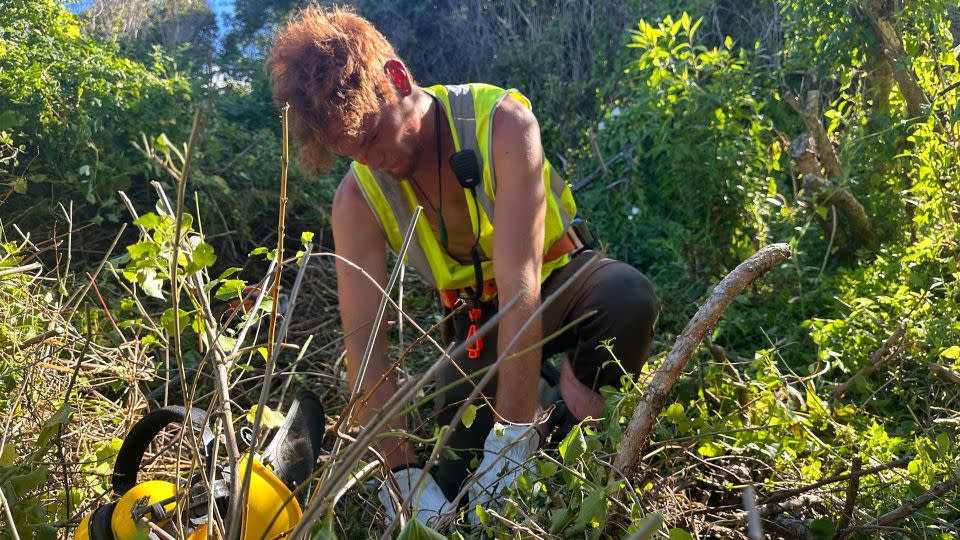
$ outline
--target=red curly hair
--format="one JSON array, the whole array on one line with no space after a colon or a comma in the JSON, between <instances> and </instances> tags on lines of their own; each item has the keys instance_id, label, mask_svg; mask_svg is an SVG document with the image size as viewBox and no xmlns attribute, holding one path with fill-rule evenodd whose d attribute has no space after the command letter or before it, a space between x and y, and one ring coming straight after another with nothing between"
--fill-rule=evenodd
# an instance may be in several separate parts
<instances>
[{"instance_id":1,"label":"red curly hair","mask_svg":"<svg viewBox=\"0 0 960 540\"><path fill-rule=\"evenodd\" d=\"M295 141L300 147L300 164L307 169L328 172L332 159L330 144L342 136L357 136L364 117L379 110L383 104L397 100L397 93L383 69L386 61L397 57L394 49L382 34L367 20L359 16L349 7L325 8L311 6L305 9L278 34L266 64L272 83L273 100L277 106L290 105L290 127Z\"/></svg>"}]
</instances>

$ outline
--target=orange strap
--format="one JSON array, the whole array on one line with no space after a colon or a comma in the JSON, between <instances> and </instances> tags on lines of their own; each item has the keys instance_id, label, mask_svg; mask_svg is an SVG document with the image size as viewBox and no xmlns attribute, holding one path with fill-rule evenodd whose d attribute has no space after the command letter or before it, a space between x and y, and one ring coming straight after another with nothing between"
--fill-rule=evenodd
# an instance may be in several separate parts
<instances>
[{"instance_id":1,"label":"orange strap","mask_svg":"<svg viewBox=\"0 0 960 540\"><path fill-rule=\"evenodd\" d=\"M578 249L569 229L554 243L544 256L543 262L547 263L558 259L564 255L572 253ZM452 309L465 291L473 289L458 288L460 289L447 289L439 290L439 294L443 305L448 309ZM495 279L490 279L483 282L483 290L481 298L489 298L497 294L497 289Z\"/></svg>"}]
</instances>

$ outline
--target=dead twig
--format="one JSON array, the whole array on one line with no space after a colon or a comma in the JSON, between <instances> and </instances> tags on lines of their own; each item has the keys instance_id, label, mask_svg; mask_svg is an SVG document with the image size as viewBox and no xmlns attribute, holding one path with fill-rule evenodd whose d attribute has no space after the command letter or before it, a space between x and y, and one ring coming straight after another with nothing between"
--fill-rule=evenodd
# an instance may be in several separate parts
<instances>
[{"instance_id":1,"label":"dead twig","mask_svg":"<svg viewBox=\"0 0 960 540\"><path fill-rule=\"evenodd\" d=\"M899 507L868 523L846 529L844 533L848 534L855 531L887 526L914 513L932 501L937 499L960 484L960 470L953 470L950 478L942 483L934 485L931 489L919 496L908 500Z\"/></svg>"},{"instance_id":2,"label":"dead twig","mask_svg":"<svg viewBox=\"0 0 960 540\"><path fill-rule=\"evenodd\" d=\"M946 382L960 385L960 374L956 371L936 363L929 363L928 367L937 377Z\"/></svg>"},{"instance_id":3,"label":"dead twig","mask_svg":"<svg viewBox=\"0 0 960 540\"><path fill-rule=\"evenodd\" d=\"M899 324L891 336L871 355L869 363L856 372L854 376L849 379L836 388L831 392L830 397L835 400L842 398L844 395L859 377L864 377L877 371L897 355L895 354L889 354L891 348L899 342L903 337L905 333L905 327Z\"/></svg>"},{"instance_id":4,"label":"dead twig","mask_svg":"<svg viewBox=\"0 0 960 540\"><path fill-rule=\"evenodd\" d=\"M848 527L852 517L859 489L859 476L854 476L848 480L845 501L843 509L834 539L835 540L843 540L846 536L844 530ZM862 466L862 460L860 456L855 456L852 461L850 472L854 473L858 472Z\"/></svg>"}]
</instances>

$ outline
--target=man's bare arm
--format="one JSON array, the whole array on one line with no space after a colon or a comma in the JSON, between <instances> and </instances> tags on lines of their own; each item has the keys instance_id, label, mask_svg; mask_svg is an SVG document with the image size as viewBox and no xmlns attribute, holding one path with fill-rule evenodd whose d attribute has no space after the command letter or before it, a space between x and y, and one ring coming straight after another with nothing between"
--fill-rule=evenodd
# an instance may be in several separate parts
<instances>
[{"instance_id":1,"label":"man's bare arm","mask_svg":"<svg viewBox=\"0 0 960 540\"><path fill-rule=\"evenodd\" d=\"M525 290L517 306L503 315L500 323L498 350L502 352L540 305L540 287L546 202L542 176L543 155L538 124L532 112L512 98L506 98L494 114L494 132L492 152L497 181L494 223L494 269L501 306ZM540 349L536 348L522 355L504 360L498 371L497 413L510 422L531 422L539 409L536 392L541 359ZM523 350L540 340L542 332L538 318L510 350L511 355Z\"/></svg>"},{"instance_id":2,"label":"man's bare arm","mask_svg":"<svg viewBox=\"0 0 960 540\"><path fill-rule=\"evenodd\" d=\"M359 188L351 170L343 178L337 190L333 204L333 230L336 253L360 267L383 287L387 280L385 241L376 219ZM348 376L351 388L355 386L364 352L367 345L381 294L360 271L338 258L336 265L339 302L347 353ZM357 424L364 425L377 414L381 407L397 390L393 375L388 373L383 323L377 336L367 370L361 385L361 392L366 392L385 379L363 405L358 404L354 417ZM387 458L390 468L413 462L417 458L410 444L400 439L383 439L378 448ZM404 417L391 422L391 428L404 429L406 425Z\"/></svg>"}]
</instances>

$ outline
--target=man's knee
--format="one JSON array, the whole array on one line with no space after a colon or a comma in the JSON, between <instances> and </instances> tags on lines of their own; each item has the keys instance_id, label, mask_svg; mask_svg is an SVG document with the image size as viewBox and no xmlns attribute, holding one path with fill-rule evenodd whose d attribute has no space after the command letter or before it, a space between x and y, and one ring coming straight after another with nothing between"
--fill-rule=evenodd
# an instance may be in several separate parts
<instances>
[{"instance_id":1,"label":"man's knee","mask_svg":"<svg viewBox=\"0 0 960 540\"><path fill-rule=\"evenodd\" d=\"M618 262L610 269L603 286L610 313L618 323L620 333L630 333L639 332L650 338L660 312L660 304L653 286L649 279L640 271L625 263Z\"/></svg>"}]
</instances>

